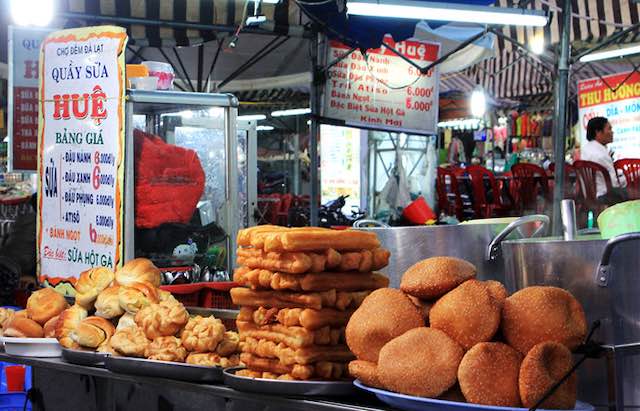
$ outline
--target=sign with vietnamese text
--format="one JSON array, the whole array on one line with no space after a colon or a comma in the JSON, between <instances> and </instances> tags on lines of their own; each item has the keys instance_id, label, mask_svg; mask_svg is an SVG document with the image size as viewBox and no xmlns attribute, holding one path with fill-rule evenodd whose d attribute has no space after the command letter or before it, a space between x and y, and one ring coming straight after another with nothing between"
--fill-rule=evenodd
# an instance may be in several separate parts
<instances>
[{"instance_id":1,"label":"sign with vietnamese text","mask_svg":"<svg viewBox=\"0 0 640 411\"><path fill-rule=\"evenodd\" d=\"M9 31L9 63L10 70L8 78L9 84L9 115L8 122L10 143L9 148L9 170L14 171L36 171L37 167L38 98L38 64L41 42L51 30L44 29L10 26Z\"/></svg>"},{"instance_id":2,"label":"sign with vietnamese text","mask_svg":"<svg viewBox=\"0 0 640 411\"><path fill-rule=\"evenodd\" d=\"M94 266L104 266L114 269L122 262L122 201L123 187L125 46L127 41L125 29L116 27L104 26L60 31L48 36L43 44L40 62L40 114L38 170L39 175L38 196L38 237L39 279L46 284L75 283L75 278L83 271Z\"/></svg>"},{"instance_id":3,"label":"sign with vietnamese text","mask_svg":"<svg viewBox=\"0 0 640 411\"><path fill-rule=\"evenodd\" d=\"M640 72L626 72L603 77L584 80L578 82L578 96L581 146L586 142L587 122L595 116L606 117L612 125L614 133L613 142L608 146L614 153L614 159L629 158L640 158Z\"/></svg>"},{"instance_id":4,"label":"sign with vietnamese text","mask_svg":"<svg viewBox=\"0 0 640 411\"><path fill-rule=\"evenodd\" d=\"M336 41L329 42L327 62L334 62L349 52L348 56L330 67L324 92L323 107L323 117L342 120L349 125L422 134L435 134L438 115L438 73L437 66L423 74L409 63L383 45L378 49L370 49L364 54L357 50L349 53L350 47ZM440 44L421 41L408 40L396 43L390 36L385 36L385 43L419 66L425 67L439 57Z\"/></svg>"}]
</instances>

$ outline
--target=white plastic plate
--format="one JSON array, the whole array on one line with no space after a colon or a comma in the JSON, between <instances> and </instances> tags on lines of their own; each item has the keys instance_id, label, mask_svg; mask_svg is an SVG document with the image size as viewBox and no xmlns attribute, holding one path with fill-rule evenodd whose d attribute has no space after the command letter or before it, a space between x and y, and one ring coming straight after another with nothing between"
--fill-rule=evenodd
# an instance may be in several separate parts
<instances>
[{"instance_id":1,"label":"white plastic plate","mask_svg":"<svg viewBox=\"0 0 640 411\"><path fill-rule=\"evenodd\" d=\"M5 348L5 352L10 355L20 356L41 357L61 357L61 347L56 338L27 338L5 337L0 337Z\"/></svg>"}]
</instances>

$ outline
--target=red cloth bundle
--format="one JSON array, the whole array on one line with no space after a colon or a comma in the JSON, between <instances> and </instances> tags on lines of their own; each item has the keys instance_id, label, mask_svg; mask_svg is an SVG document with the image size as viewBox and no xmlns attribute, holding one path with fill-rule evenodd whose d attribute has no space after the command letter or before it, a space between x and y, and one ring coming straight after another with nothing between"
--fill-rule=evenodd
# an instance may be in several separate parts
<instances>
[{"instance_id":1,"label":"red cloth bundle","mask_svg":"<svg viewBox=\"0 0 640 411\"><path fill-rule=\"evenodd\" d=\"M205 174L197 154L195 151L166 143L157 136L135 129L134 133L135 149L135 174L136 228L153 228L165 223L188 223L191 219L204 190Z\"/></svg>"}]
</instances>

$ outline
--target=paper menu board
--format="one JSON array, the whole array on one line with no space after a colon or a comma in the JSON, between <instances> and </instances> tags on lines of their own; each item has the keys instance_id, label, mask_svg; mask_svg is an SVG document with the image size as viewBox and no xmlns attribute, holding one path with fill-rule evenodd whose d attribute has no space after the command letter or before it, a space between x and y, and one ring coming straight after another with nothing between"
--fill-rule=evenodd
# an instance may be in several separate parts
<instances>
[{"instance_id":1,"label":"paper menu board","mask_svg":"<svg viewBox=\"0 0 640 411\"><path fill-rule=\"evenodd\" d=\"M327 51L327 63L336 62L328 71L328 78L325 85L322 112L323 117L341 120L347 125L406 132L416 134L435 134L438 116L439 78L437 66L423 74L405 60L409 60L424 68L439 57L440 45L436 43L414 40L394 42L391 36L386 36L384 42L404 56L404 59L383 45L377 49L371 49L363 53L359 51L350 51L350 47L334 40L330 41ZM347 53L344 59L340 60Z\"/></svg>"},{"instance_id":2,"label":"paper menu board","mask_svg":"<svg viewBox=\"0 0 640 411\"><path fill-rule=\"evenodd\" d=\"M613 141L608 148L614 152L614 159L631 158L640 158L640 72L625 72L597 78L582 80L578 82L578 98L581 146L586 143L586 134L588 121L592 118L598 116L607 118L611 124L614 132Z\"/></svg>"},{"instance_id":3,"label":"paper menu board","mask_svg":"<svg viewBox=\"0 0 640 411\"><path fill-rule=\"evenodd\" d=\"M40 59L39 121L38 188L38 272L40 282L54 286L62 283L72 285L81 272L95 266L118 267L122 258L122 233L124 150L124 95L126 30L117 27L104 26L59 31L49 35L43 43ZM65 292L73 293L71 287L66 286Z\"/></svg>"}]
</instances>

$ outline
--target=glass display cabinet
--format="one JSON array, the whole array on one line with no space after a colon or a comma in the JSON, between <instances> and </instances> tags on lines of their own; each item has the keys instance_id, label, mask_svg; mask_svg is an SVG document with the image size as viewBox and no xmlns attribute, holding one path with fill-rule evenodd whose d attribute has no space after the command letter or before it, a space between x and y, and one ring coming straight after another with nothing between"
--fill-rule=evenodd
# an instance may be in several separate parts
<instances>
[{"instance_id":1,"label":"glass display cabinet","mask_svg":"<svg viewBox=\"0 0 640 411\"><path fill-rule=\"evenodd\" d=\"M124 212L124 261L138 257L149 258L164 271L191 270L189 281L217 281L231 278L235 257L237 230L252 224L252 212L256 199L256 141L255 122L237 122L238 101L233 95L158 91L129 90L127 94L126 111L126 154Z\"/></svg>"}]
</instances>

